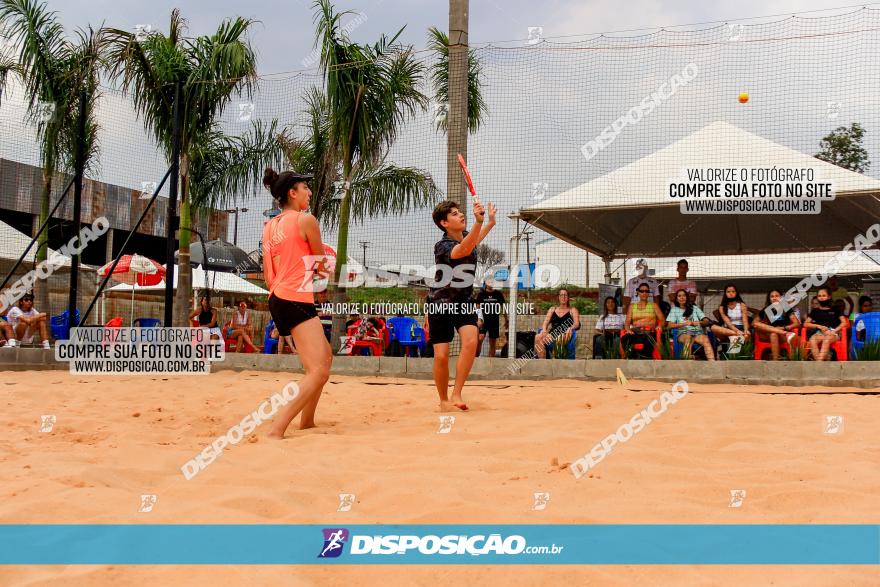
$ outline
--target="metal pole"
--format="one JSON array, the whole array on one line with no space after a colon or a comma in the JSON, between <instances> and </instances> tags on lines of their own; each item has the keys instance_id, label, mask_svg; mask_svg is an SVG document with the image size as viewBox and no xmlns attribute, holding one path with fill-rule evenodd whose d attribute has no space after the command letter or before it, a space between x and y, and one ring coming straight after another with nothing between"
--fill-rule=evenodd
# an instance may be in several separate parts
<instances>
[{"instance_id":1,"label":"metal pole","mask_svg":"<svg viewBox=\"0 0 880 587\"><path fill-rule=\"evenodd\" d=\"M237 245L238 224L239 212L239 211L236 207L235 215L234 232L234 245L238 246Z\"/></svg>"},{"instance_id":2,"label":"metal pole","mask_svg":"<svg viewBox=\"0 0 880 587\"><path fill-rule=\"evenodd\" d=\"M181 137L183 109L181 103L182 95L180 82L175 83L173 109L172 146L169 197L166 219L166 251L167 269L166 274L164 327L169 327L173 325L174 279L175 274L174 255L177 239L176 233L179 222L177 211L180 157L181 153Z\"/></svg>"},{"instance_id":3,"label":"metal pole","mask_svg":"<svg viewBox=\"0 0 880 587\"><path fill-rule=\"evenodd\" d=\"M75 163L73 214L72 220L74 229L78 234L81 223L81 209L82 187L85 163L85 154L86 150L85 141L87 117L87 102L88 98L85 89L80 94L80 101ZM78 325L76 313L78 286L78 276L81 251L71 251L71 262L68 307L68 335L71 328Z\"/></svg>"},{"instance_id":4,"label":"metal pole","mask_svg":"<svg viewBox=\"0 0 880 587\"><path fill-rule=\"evenodd\" d=\"M511 239L511 268L508 274L510 281L508 316L508 359L516 359L516 312L518 280L516 275L519 258L519 213L512 213L507 217L514 221L514 235Z\"/></svg>"}]
</instances>

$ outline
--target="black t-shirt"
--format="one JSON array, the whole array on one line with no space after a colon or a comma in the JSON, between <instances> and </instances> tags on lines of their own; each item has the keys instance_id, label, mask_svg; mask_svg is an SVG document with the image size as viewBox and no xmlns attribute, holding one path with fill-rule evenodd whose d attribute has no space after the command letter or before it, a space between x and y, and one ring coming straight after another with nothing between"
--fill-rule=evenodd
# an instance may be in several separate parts
<instances>
[{"instance_id":1,"label":"black t-shirt","mask_svg":"<svg viewBox=\"0 0 880 587\"><path fill-rule=\"evenodd\" d=\"M812 310L809 315L812 321L817 324L833 329L840 325L840 318L842 314L836 307L833 306L826 309L820 308Z\"/></svg>"},{"instance_id":2,"label":"black t-shirt","mask_svg":"<svg viewBox=\"0 0 880 587\"><path fill-rule=\"evenodd\" d=\"M790 318L793 313L793 310L788 310L780 317L776 320L772 322L767 312L766 307L760 314L762 321L768 324L773 327L784 328L790 324Z\"/></svg>"},{"instance_id":3,"label":"black t-shirt","mask_svg":"<svg viewBox=\"0 0 880 587\"><path fill-rule=\"evenodd\" d=\"M460 243L445 233L443 238L435 244L434 250L435 264L439 266L448 266L453 271L460 266L464 266L456 272L459 273L464 272L467 276L464 282L450 273L450 269L443 270L438 268L435 274L434 282L446 282L445 287L431 287L431 301L435 303L467 303L472 294L477 258L475 250L468 256L457 259L451 259L451 253L453 248ZM463 231L463 237L467 236L469 231Z\"/></svg>"},{"instance_id":4,"label":"black t-shirt","mask_svg":"<svg viewBox=\"0 0 880 587\"><path fill-rule=\"evenodd\" d=\"M486 290L482 290L476 295L475 303L480 304L483 311L484 321L490 322L494 321L498 321L499 317L500 305L505 303L505 299L502 293L497 290L490 291ZM491 306L481 306L484 304L494 304Z\"/></svg>"}]
</instances>

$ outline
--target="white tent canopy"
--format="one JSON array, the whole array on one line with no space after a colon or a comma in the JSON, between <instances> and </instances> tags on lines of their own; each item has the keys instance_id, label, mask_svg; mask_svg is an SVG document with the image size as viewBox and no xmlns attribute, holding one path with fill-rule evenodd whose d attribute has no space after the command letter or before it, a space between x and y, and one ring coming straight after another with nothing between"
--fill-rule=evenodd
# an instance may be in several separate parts
<instances>
[{"instance_id":1,"label":"white tent canopy","mask_svg":"<svg viewBox=\"0 0 880 587\"><path fill-rule=\"evenodd\" d=\"M533 206L520 210L521 216L539 228L563 240L605 258L629 256L657 257L838 251L880 217L880 181L839 167L758 136L719 120L652 154ZM686 168L813 168L822 182L833 182L836 200L822 202L821 214L801 215L768 214L762 215L682 214L678 203L668 198L668 184Z\"/></svg>"},{"instance_id":2,"label":"white tent canopy","mask_svg":"<svg viewBox=\"0 0 880 587\"><path fill-rule=\"evenodd\" d=\"M192 286L194 290L200 290L209 289L216 292L257 295L268 295L269 291L240 278L236 275L228 272L206 271L199 267L192 269ZM153 286L135 286L137 292L157 292L165 290L165 280ZM132 286L127 284L120 284L107 289L108 292L132 292ZM176 290L178 272L174 271L174 285Z\"/></svg>"},{"instance_id":3,"label":"white tent canopy","mask_svg":"<svg viewBox=\"0 0 880 587\"><path fill-rule=\"evenodd\" d=\"M0 259L17 261L30 243L32 238L8 224L0 220ZM30 250L24 262L33 261L37 248L36 243ZM70 267L70 257L64 256L61 266L66 267ZM49 247L48 254L50 256L57 252Z\"/></svg>"}]
</instances>

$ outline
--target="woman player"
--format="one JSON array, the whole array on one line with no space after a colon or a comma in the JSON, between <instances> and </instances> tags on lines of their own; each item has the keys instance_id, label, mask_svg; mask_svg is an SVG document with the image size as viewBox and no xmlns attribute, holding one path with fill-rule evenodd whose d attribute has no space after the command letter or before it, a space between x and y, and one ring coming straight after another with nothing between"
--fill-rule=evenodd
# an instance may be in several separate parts
<instances>
[{"instance_id":1,"label":"woman player","mask_svg":"<svg viewBox=\"0 0 880 587\"><path fill-rule=\"evenodd\" d=\"M307 183L313 176L288 172L278 173L267 167L263 180L282 212L266 223L263 236L263 265L265 280L270 291L268 306L280 337L292 335L306 374L299 383L299 395L281 410L268 434L270 438L281 439L292 420L302 411L299 430L315 427L315 412L324 386L329 379L332 353L315 309L312 282L315 272L324 273L323 261L315 263L313 259L325 257L317 220L307 212L312 193Z\"/></svg>"}]
</instances>

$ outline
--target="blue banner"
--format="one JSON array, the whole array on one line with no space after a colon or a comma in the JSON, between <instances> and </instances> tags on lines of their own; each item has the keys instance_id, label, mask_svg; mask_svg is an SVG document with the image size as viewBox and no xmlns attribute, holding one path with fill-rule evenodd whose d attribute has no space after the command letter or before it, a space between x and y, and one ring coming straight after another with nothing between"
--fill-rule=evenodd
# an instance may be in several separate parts
<instances>
[{"instance_id":1,"label":"blue banner","mask_svg":"<svg viewBox=\"0 0 880 587\"><path fill-rule=\"evenodd\" d=\"M482 564L880 564L880 525L331 525L0 525L0 564Z\"/></svg>"}]
</instances>

